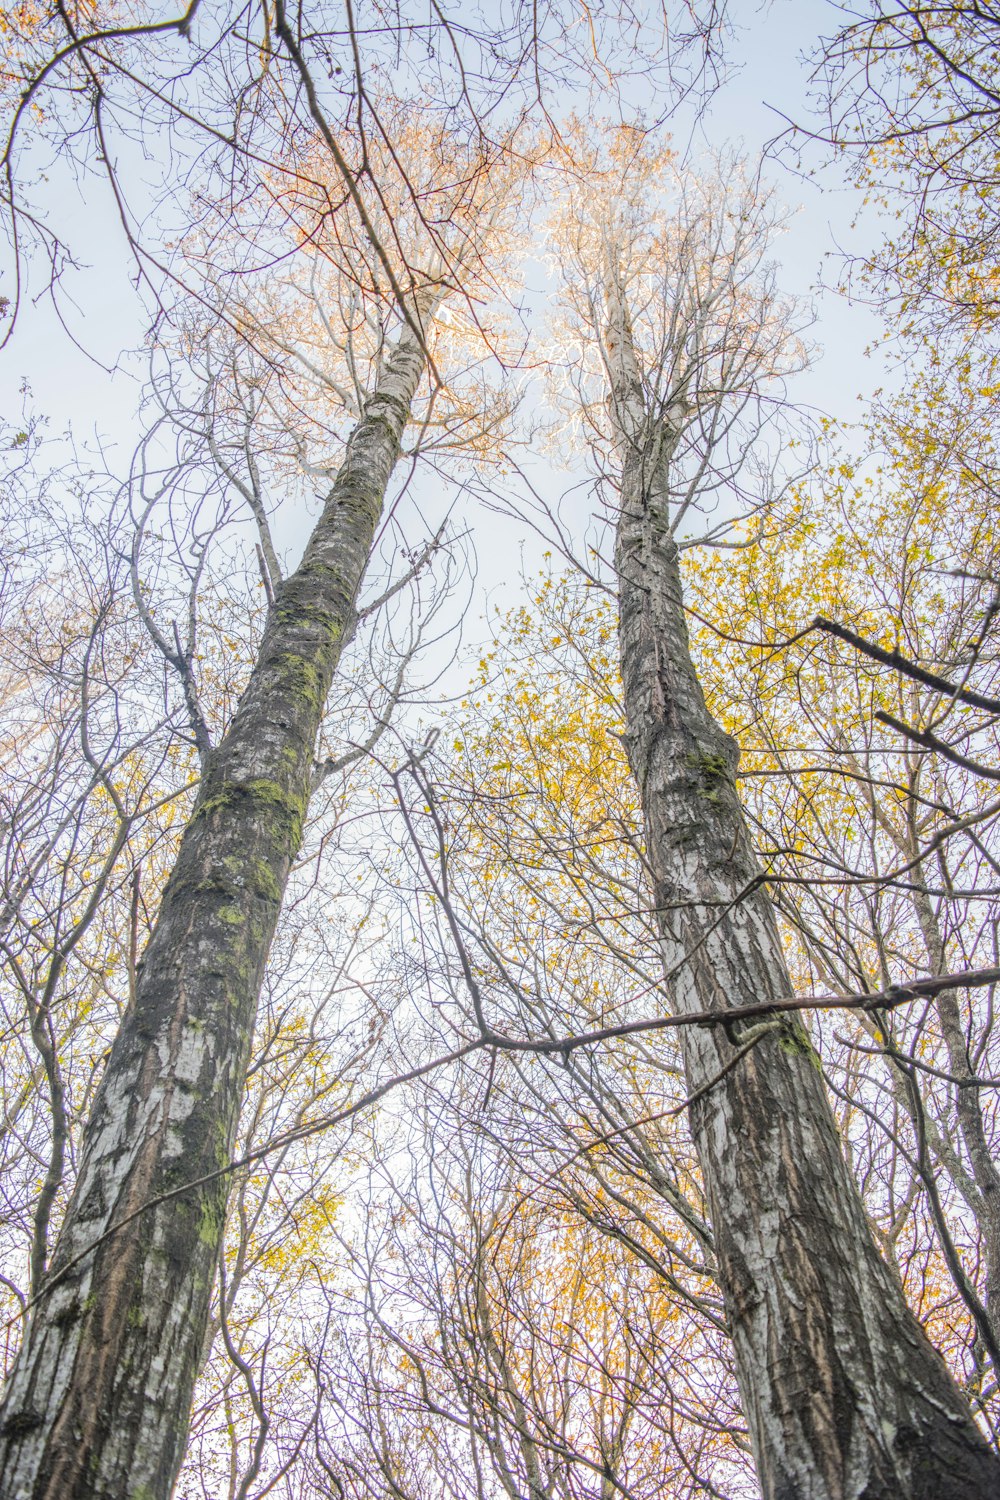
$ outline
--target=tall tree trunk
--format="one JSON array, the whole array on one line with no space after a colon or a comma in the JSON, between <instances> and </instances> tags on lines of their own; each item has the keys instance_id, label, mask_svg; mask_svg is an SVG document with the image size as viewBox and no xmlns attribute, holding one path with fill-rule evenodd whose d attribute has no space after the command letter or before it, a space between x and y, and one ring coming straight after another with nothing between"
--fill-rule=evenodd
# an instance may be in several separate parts
<instances>
[{"instance_id":1,"label":"tall tree trunk","mask_svg":"<svg viewBox=\"0 0 1000 1500\"><path fill-rule=\"evenodd\" d=\"M356 601L386 490L424 363L421 343L408 327L404 329L348 444L345 458L298 569L278 588L252 675L227 735L207 759L200 791L139 970L135 998L121 1023L83 1140L78 1178L49 1271L50 1292L35 1305L4 1403L0 1431L0 1494L9 1500L155 1500L169 1495L183 1457L193 1385L197 1375L225 1216L229 1180L223 1175L156 1205L156 1197L226 1167L233 1147L263 971L309 800L317 733L334 671L355 623Z\"/></svg>"},{"instance_id":2,"label":"tall tree trunk","mask_svg":"<svg viewBox=\"0 0 1000 1500\"><path fill-rule=\"evenodd\" d=\"M1000 1495L1000 1463L979 1432L943 1362L906 1305L896 1278L876 1249L857 1189L846 1167L815 1052L800 1021L778 1022L723 1079L713 1083L739 1047L739 1025L686 1028L683 1037L689 1087L706 1091L691 1107L691 1122L713 1220L720 1278L760 1480L766 1500L990 1500ZM644 419L619 423L623 476L616 556L620 593L620 642L629 758L641 795L663 956L676 1011L717 1011L792 994L771 904L764 891L735 787L738 747L709 714L691 659L684 617L677 547L670 533L668 477L670 433ZM638 417L641 387L627 368L611 409Z\"/></svg>"}]
</instances>

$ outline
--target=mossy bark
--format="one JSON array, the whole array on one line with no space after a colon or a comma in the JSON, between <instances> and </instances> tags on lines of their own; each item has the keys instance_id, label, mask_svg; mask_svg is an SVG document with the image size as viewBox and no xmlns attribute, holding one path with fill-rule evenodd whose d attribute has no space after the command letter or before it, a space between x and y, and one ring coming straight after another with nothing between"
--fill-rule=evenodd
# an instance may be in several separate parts
<instances>
[{"instance_id":1,"label":"mossy bark","mask_svg":"<svg viewBox=\"0 0 1000 1500\"><path fill-rule=\"evenodd\" d=\"M0 1429L0 1493L8 1500L121 1500L140 1494L159 1500L169 1495L183 1456L192 1390L198 1372L225 1215L228 1181L224 1175L140 1213L118 1232L112 1228L151 1200L226 1166L233 1146L263 971L308 805L317 734L334 671L355 623L356 600L424 360L419 340L405 329L348 444L345 458L298 569L276 591L256 664L229 731L211 755L138 975L134 1001L122 1021L83 1139L77 1182L49 1269L50 1292L36 1304L6 1393Z\"/></svg>"},{"instance_id":2,"label":"mossy bark","mask_svg":"<svg viewBox=\"0 0 1000 1500\"><path fill-rule=\"evenodd\" d=\"M739 1045L739 1025L684 1028L682 1036L689 1089L702 1092L690 1114L714 1228L718 1270L764 1500L980 1500L1000 1496L1000 1461L981 1435L947 1369L905 1303L897 1278L876 1249L858 1191L845 1163L815 1052L800 1021L788 1019L715 1084ZM671 431L649 415L624 316L617 317L607 338L622 472L616 556L620 603L620 649L627 719L626 748L641 795L662 955L675 1012L717 1012L793 994L775 922L735 786L739 748L710 715L692 662L685 622L677 547L669 532Z\"/></svg>"}]
</instances>

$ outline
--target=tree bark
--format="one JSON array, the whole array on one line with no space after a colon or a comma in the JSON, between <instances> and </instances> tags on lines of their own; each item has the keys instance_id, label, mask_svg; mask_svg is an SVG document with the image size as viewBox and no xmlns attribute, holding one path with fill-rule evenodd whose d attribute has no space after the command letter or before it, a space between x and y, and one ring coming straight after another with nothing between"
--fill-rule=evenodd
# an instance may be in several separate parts
<instances>
[{"instance_id":1,"label":"tree bark","mask_svg":"<svg viewBox=\"0 0 1000 1500\"><path fill-rule=\"evenodd\" d=\"M904 1301L897 1279L876 1249L858 1191L847 1169L815 1052L800 1021L782 1019L721 1080L714 1082L741 1044L737 1025L686 1028L682 1037L690 1091L704 1090L689 1112L714 1225L719 1274L764 1500L985 1500L1000 1495L1000 1462L977 1428L948 1371ZM642 399L634 368L621 361L622 385L612 392L612 411L634 418L618 422L623 471L616 555L620 595L620 647L627 719L626 746L641 796L663 958L673 1004L678 1013L725 1009L793 994L770 901L766 895L735 787L738 747L709 714L693 665L684 618L678 552L669 527L669 432L636 410Z\"/></svg>"},{"instance_id":2,"label":"tree bark","mask_svg":"<svg viewBox=\"0 0 1000 1500\"><path fill-rule=\"evenodd\" d=\"M367 404L298 569L276 591L256 664L229 731L207 760L199 793L139 969L135 997L121 1023L83 1140L79 1174L40 1300L34 1308L5 1398L0 1429L0 1494L13 1500L156 1500L169 1496L182 1459L226 1211L229 1179L223 1174L157 1204L156 1198L225 1168L231 1158L263 972L308 804L317 735L334 671L354 627L356 602L387 487L424 363L423 344L407 326L390 356Z\"/></svg>"}]
</instances>

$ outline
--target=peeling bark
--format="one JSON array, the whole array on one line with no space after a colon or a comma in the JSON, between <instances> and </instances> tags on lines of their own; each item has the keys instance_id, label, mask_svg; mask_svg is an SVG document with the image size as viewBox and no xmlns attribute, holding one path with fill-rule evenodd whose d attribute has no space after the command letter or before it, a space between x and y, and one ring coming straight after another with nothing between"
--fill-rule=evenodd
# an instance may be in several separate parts
<instances>
[{"instance_id":1,"label":"peeling bark","mask_svg":"<svg viewBox=\"0 0 1000 1500\"><path fill-rule=\"evenodd\" d=\"M767 1500L981 1500L1000 1495L1000 1463L979 1432L955 1384L903 1299L897 1279L875 1246L859 1195L846 1165L816 1055L803 1024L790 1018L768 1032L722 1080L710 1086L741 1044L738 1025L684 1029L683 1044L690 1091L705 1089L690 1113L712 1215L719 1273L762 1490ZM678 552L669 526L669 431L646 419L637 372L623 356L611 404L620 434L623 474L616 557L620 594L620 645L627 717L626 746L641 795L664 965L677 1012L717 1010L789 996L792 991L770 902L764 890L735 786L739 748L711 717L695 674L684 619Z\"/></svg>"},{"instance_id":2,"label":"peeling bark","mask_svg":"<svg viewBox=\"0 0 1000 1500\"><path fill-rule=\"evenodd\" d=\"M207 760L202 784L138 972L135 993L114 1044L84 1137L77 1183L49 1269L45 1292L34 1308L4 1402L0 1432L0 1495L14 1500L158 1500L169 1495L183 1456L193 1386L199 1367L224 1222L229 1179L220 1176L138 1214L120 1231L112 1227L158 1196L224 1168L231 1158L263 971L308 804L316 739L334 671L354 627L356 602L387 486L424 364L421 342L406 327L349 442L345 457L299 568L276 588L257 662L229 731Z\"/></svg>"}]
</instances>

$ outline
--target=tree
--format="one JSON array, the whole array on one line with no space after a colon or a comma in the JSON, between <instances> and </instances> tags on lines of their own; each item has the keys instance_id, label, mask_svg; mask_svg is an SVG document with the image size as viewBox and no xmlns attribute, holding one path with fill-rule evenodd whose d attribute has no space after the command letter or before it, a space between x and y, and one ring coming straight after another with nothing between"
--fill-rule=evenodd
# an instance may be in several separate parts
<instances>
[{"instance_id":1,"label":"tree","mask_svg":"<svg viewBox=\"0 0 1000 1500\"><path fill-rule=\"evenodd\" d=\"M413 852L454 951L426 987L433 1019L402 1037L394 1076L320 1118L335 1054L392 1066L365 964L343 1042L306 997L255 1025L257 998L312 794L377 745L407 664L370 688L371 733L323 732L325 698L360 615L359 589L405 433L412 458L491 448L510 403L491 401L478 356L494 354L492 252L513 242L506 213L524 165L511 124L545 100L543 55L559 32L559 9L516 5L502 36L435 17L426 54L435 74L418 116L391 96L419 74L425 38L409 15L316 8L305 14L215 12L207 45L194 8L160 23L45 7L21 14L13 69L0 82L14 109L7 184L14 228L49 246L57 273L65 248L25 189L29 125L107 170L132 248L162 312L153 359L165 420L146 441L129 490L139 525L126 546L133 602L119 602L124 555L109 551L105 598L87 599L65 642L85 712L53 688L40 738L56 746L41 803L8 745L22 830L44 825L20 870L41 874L8 958L39 1060L12 1076L15 1126L43 1075L50 1105L25 1128L20 1177L32 1150L47 1157L39 1199L16 1206L30 1230L34 1291L26 1340L9 1391L0 1464L15 1494L167 1492L181 1458L190 1392L215 1335L227 1354L202 1384L199 1484L208 1493L225 1463L232 1497L302 1476L338 1490L335 1449L357 1492L411 1494L460 1484L470 1458L479 1488L568 1495L748 1482L714 1277L721 1283L765 1488L860 1493L987 1492L997 1470L872 1243L833 1128L809 1034L787 1014L796 1003L735 788L736 750L705 705L687 648L677 552L713 505L709 534L754 559L782 491L780 377L801 359L792 319L762 265L770 212L752 184L679 190L669 219L652 180L670 161L625 130L609 164L572 128L559 138L585 217L564 215L552 238L569 276L571 424L587 435L616 529L627 750L640 796L623 797L613 850L571 847L583 805L607 769L577 722L569 739L590 757L563 774L579 804L568 815L558 786L533 830L573 892L572 924L548 931L552 888L529 868L502 877L529 894L525 910L496 925L485 873L477 964L447 885L450 828L417 750L392 775L411 836L422 815L432 843ZM432 1205L417 1182L395 1212L364 1202L370 1246L406 1257L426 1295L422 1327L400 1334L398 1295L359 1252L369 1322L352 1348L324 1276L349 1237L314 1255L318 1233L336 1217L318 1135L402 1082L444 1066L456 1088L428 1134ZM917 1145L903 1206L936 1191L927 1163L933 1151L987 1236L994 1179L981 1088L950 982L926 991L941 1021L957 1126L913 1089L919 1067L882 1023L857 1028L884 1054ZM109 130L142 100L143 126L169 121L196 188L198 218L166 265L164 222L126 201ZM309 1375L281 1397L293 1436L270 1450L275 1369L292 1370L291 1349L251 1310L270 1262L331 1309ZM89 1020L57 983L77 972L90 978L102 1037L129 996L78 1157L80 1171L53 1258L47 1253L74 1143L65 1097ZM137 622L175 684L133 765L115 719ZM274 484L328 474L327 500L301 562L288 572L271 523ZM231 521L257 552L265 611L204 594L208 556ZM139 874L161 832L149 802L167 743L171 807L202 777L169 880ZM989 730L931 716L912 694L893 731L952 762ZM926 875L918 768L902 826L871 811L879 833ZM910 929L935 972L955 948L924 900ZM331 1384L342 1372L359 1412L340 1409L364 1456L330 1444ZM545 1166L532 1174L470 1113L479 1097ZM64 685L64 658L40 629L34 677ZM598 1050L631 1025L657 1034L622 1060ZM534 1250L540 1239L568 1283L555 1310ZM882 995L892 1010L896 953L877 922ZM394 597L440 547L436 533L386 590ZM157 574L147 562L162 517L177 549ZM695 1119L703 1176L673 1120L686 1103ZM164 482L157 445L169 423L183 433ZM412 1210L440 1253L431 1267L405 1225ZM140 964L141 907L150 896L161 908ZM450 1429L411 1460L429 1411ZM311 936L287 971L293 976L330 947ZM71 113L34 113L56 80ZM623 1310L600 1284L607 1268L632 1294ZM607 59L606 36L582 27L582 50ZM95 709L89 659L108 656ZM95 767L90 728L112 727ZM732 533L734 496L750 529ZM70 819L50 827L64 789ZM879 649L838 627L851 649Z\"/></svg>"},{"instance_id":2,"label":"tree","mask_svg":"<svg viewBox=\"0 0 1000 1500\"><path fill-rule=\"evenodd\" d=\"M424 279L407 293L390 350L379 359L370 390L300 565L273 589L260 648L233 720L204 760L198 795L137 974L134 1000L122 1020L85 1133L76 1184L41 1296L37 1298L7 1394L2 1471L12 1494L167 1493L182 1457L190 1395L199 1366L224 1221L230 1162L262 973L313 787L315 746L333 673L356 622L356 602L387 487L425 368L434 317L444 292L440 259L433 243ZM491 219L489 194L508 202L512 181L501 174L497 188L476 157L459 167L454 142L430 139L431 173L445 173L450 226L466 259Z\"/></svg>"},{"instance_id":3,"label":"tree","mask_svg":"<svg viewBox=\"0 0 1000 1500\"><path fill-rule=\"evenodd\" d=\"M652 108L665 113L716 76L726 8L716 0L658 8L646 17L630 6L607 6L598 22L559 0L516 0L500 17L471 18L458 6L400 5L389 14L379 0L314 0L297 6L190 2L158 15L124 0L105 5L101 0L41 0L8 8L2 20L6 58L0 78L2 201L11 245L11 292L0 308L16 317L31 276L42 276L56 295L76 252L66 221L63 170L93 193L101 190L151 312L170 313L176 288L198 293L198 282L176 252L204 211L224 204L235 222L258 197L262 165L279 184L303 138L324 138L331 181L329 233L339 207L349 202L362 215L383 189L402 186L394 166L376 175L371 159L392 136L392 103L402 98L488 155L529 118L553 123L560 91L591 86L617 94L639 79ZM369 242L389 275L400 244L368 222ZM147 153L156 166L151 175L134 170L133 163ZM37 170L40 153L56 165L52 173Z\"/></svg>"},{"instance_id":4,"label":"tree","mask_svg":"<svg viewBox=\"0 0 1000 1500\"><path fill-rule=\"evenodd\" d=\"M533 1500L716 1493L744 1477L727 1451L726 1408L698 1409L699 1365L707 1349L656 1261L655 1240L645 1261L578 1211L557 1175L559 1156L516 1108L517 1084L498 1062L488 1113L461 1107L465 1086L479 1094L480 1078L455 1078L448 1090L427 1091L420 1114L425 1144L410 1135L414 1171L403 1176L401 1140L375 1169L366 1226L349 1247L358 1297L328 1289L331 1314L315 1364L324 1388L325 1462L349 1478L352 1494L467 1494L472 1483L480 1496L529 1494ZM357 1331L345 1341L336 1336L345 1325ZM525 1154L532 1156L536 1172L524 1172Z\"/></svg>"},{"instance_id":5,"label":"tree","mask_svg":"<svg viewBox=\"0 0 1000 1500\"><path fill-rule=\"evenodd\" d=\"M141 869L151 881L192 772L178 716L156 703L157 676L137 614L129 607L120 527L103 512L94 478L88 515L78 514L74 473L45 473L43 445L29 423L18 449L23 472L10 476L3 535L8 565L3 584L5 730L3 748L3 901L0 910L0 946L9 1046L4 1065L5 1237L6 1284L23 1305L42 1286L71 1158L75 1120L88 1104L109 1025L116 1025L133 972ZM34 1202L30 1183L40 1161L45 1167Z\"/></svg>"},{"instance_id":6,"label":"tree","mask_svg":"<svg viewBox=\"0 0 1000 1500\"><path fill-rule=\"evenodd\" d=\"M769 874L776 908L795 936L794 965L799 986L876 992L900 975L986 970L995 962L994 802L971 767L992 758L996 718L988 707L995 676L993 627L996 573L992 444L975 400L947 400L940 386L910 388L861 438L861 452L837 452L811 498L800 491L775 518L784 546L749 549L727 564L705 560L692 578L697 613L719 624L698 629L699 652L718 714L743 739L743 797ZM826 1062L853 1117L845 1126L882 1242L926 1311L928 1278L918 1260L933 1233L968 1308L972 1328L949 1332L967 1389L990 1407L996 1303L993 1100L975 1081L993 1070L992 993L945 989L922 1011L859 1018L849 1037L829 1035ZM960 765L898 732L904 721L965 758ZM922 1236L913 1236L914 1199L932 1221ZM893 669L894 652L913 663L903 675ZM952 678L954 693L930 685ZM868 1057L843 1049L853 1039Z\"/></svg>"},{"instance_id":7,"label":"tree","mask_svg":"<svg viewBox=\"0 0 1000 1500\"><path fill-rule=\"evenodd\" d=\"M338 400L352 383L357 422L303 562L279 584L262 526L265 581L274 598L239 708L216 745L200 702L195 609L188 632L161 630L134 565L135 604L164 660L181 678L203 774L195 807L95 1103L56 1256L39 1290L5 1408L5 1476L18 1492L165 1490L177 1467L221 1235L227 1176L257 989L315 774L314 747L331 678L354 627L357 595L390 473L425 368L438 384L428 406L448 407L428 345L442 296L470 297L467 324L482 343L480 285L471 271L488 218L478 194L520 119L543 102L546 55L564 41L561 11L518 4L504 29L461 27L439 11L427 35L422 18L326 8L200 11L197 5L161 20L91 6L26 8L4 22L15 38L2 98L9 107L3 166L15 267L21 271L24 245L43 246L56 288L70 254L31 161L40 140L81 169L106 176L140 280L157 314L177 316L176 284L208 312L211 329L197 328L210 376L218 365L219 326L239 345L264 334L263 362L279 363L256 306L217 298L219 261L202 264L205 240L223 238L288 255L318 244L339 271L359 248L362 263L346 266L365 308L339 342L349 363L361 345L374 364L371 382L353 377L330 386ZM429 132L464 123L468 134L446 163L450 203L407 171L408 142L397 135L394 92L416 96ZM118 142L140 142L160 165L170 157L164 137L177 145L194 206L170 169L153 189L119 170ZM230 469L227 478L260 525L265 512L255 483ZM227 470L213 414L202 432L214 463ZM193 607L202 561L194 545L185 563ZM602 37L602 60L611 60L622 36L613 23ZM694 21L694 38L714 35L715 6ZM585 27L573 58L592 64L592 37ZM627 44L644 67L648 60L626 15ZM368 72L382 67L394 86L377 92ZM258 241L259 205L277 214ZM161 1339L170 1347L154 1378L149 1373ZM245 663L228 661L225 676L231 686ZM437 97L426 87L429 62L438 81ZM190 1173L204 1181L185 1202ZM461 391L469 431L477 417ZM446 436L462 442L460 417Z\"/></svg>"},{"instance_id":8,"label":"tree","mask_svg":"<svg viewBox=\"0 0 1000 1500\"><path fill-rule=\"evenodd\" d=\"M962 0L930 6L875 0L848 16L840 31L822 43L813 74L825 118L823 135L847 160L852 174L873 195L892 207L898 226L867 259L867 281L884 310L894 310L894 332L939 340L945 336L982 357L988 351L995 358L998 252L993 204L997 190L996 143L1000 104L995 82L1000 54L1000 11L991 0Z\"/></svg>"},{"instance_id":9,"label":"tree","mask_svg":"<svg viewBox=\"0 0 1000 1500\"><path fill-rule=\"evenodd\" d=\"M664 233L641 159L630 196L569 220L560 231L576 328L606 378L606 415L592 406L591 424L606 438L601 458L614 477L617 516L615 554L627 750L642 802L660 945L671 1003L681 1012L717 1012L792 994L781 944L734 786L739 749L709 713L690 656L675 535L677 518L697 502L705 473L714 486L743 472L766 388L789 365L787 319L762 267L768 227L758 203L722 192ZM1000 1472L936 1352L921 1333L872 1240L861 1203L845 1165L811 1042L800 1023L772 1022L748 1032L722 1024L683 1030L694 1137L703 1171L740 1383L764 1493L990 1494Z\"/></svg>"}]
</instances>

